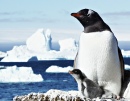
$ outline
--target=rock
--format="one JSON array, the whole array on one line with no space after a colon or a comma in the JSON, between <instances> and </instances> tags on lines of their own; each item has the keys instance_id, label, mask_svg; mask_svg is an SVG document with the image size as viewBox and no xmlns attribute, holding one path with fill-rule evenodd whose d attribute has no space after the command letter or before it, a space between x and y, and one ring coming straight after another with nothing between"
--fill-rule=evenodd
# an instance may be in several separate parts
<instances>
[{"instance_id":1,"label":"rock","mask_svg":"<svg viewBox=\"0 0 130 101\"><path fill-rule=\"evenodd\" d=\"M115 99L105 99L93 98L95 99L83 98L81 97L78 91L65 91L50 89L52 90L50 90L45 93L31 93L27 95L21 96L17 96L13 98L13 101L118 101ZM129 100L122 99L119 101L127 101Z\"/></svg>"}]
</instances>

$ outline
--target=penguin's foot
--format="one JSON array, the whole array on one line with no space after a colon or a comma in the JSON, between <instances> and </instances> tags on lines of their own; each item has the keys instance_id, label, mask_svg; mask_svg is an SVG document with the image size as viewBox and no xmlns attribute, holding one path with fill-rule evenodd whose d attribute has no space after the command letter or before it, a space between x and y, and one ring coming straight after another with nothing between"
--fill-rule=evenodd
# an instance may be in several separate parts
<instances>
[{"instance_id":1,"label":"penguin's foot","mask_svg":"<svg viewBox=\"0 0 130 101\"><path fill-rule=\"evenodd\" d=\"M120 96L116 96L116 99L119 100L122 98Z\"/></svg>"},{"instance_id":2,"label":"penguin's foot","mask_svg":"<svg viewBox=\"0 0 130 101\"><path fill-rule=\"evenodd\" d=\"M103 94L101 98L105 99L103 98L107 99L105 98L111 99L112 98L117 99L118 97L118 96L110 92L109 93Z\"/></svg>"}]
</instances>

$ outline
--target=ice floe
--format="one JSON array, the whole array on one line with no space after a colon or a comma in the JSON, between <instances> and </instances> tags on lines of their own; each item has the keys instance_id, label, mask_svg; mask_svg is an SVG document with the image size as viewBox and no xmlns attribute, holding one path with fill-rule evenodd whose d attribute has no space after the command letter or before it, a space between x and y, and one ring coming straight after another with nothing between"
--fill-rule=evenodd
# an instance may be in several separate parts
<instances>
[{"instance_id":1,"label":"ice floe","mask_svg":"<svg viewBox=\"0 0 130 101\"><path fill-rule=\"evenodd\" d=\"M66 67L61 67L53 65L53 66L48 67L46 70L47 73L68 73L68 71L73 69L74 68L70 66Z\"/></svg>"},{"instance_id":2,"label":"ice floe","mask_svg":"<svg viewBox=\"0 0 130 101\"><path fill-rule=\"evenodd\" d=\"M39 82L43 81L43 79L41 75L39 74L34 74L32 68L30 67L23 67L11 66L5 67L1 66L0 69L0 82Z\"/></svg>"}]
</instances>

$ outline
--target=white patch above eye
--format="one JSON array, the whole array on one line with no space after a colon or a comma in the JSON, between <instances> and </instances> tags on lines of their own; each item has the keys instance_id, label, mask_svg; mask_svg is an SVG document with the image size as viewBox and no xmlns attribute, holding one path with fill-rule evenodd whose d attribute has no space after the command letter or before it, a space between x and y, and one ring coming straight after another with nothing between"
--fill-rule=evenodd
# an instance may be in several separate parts
<instances>
[{"instance_id":1,"label":"white patch above eye","mask_svg":"<svg viewBox=\"0 0 130 101\"><path fill-rule=\"evenodd\" d=\"M88 14L86 15L91 15L93 12L94 11L89 9Z\"/></svg>"}]
</instances>

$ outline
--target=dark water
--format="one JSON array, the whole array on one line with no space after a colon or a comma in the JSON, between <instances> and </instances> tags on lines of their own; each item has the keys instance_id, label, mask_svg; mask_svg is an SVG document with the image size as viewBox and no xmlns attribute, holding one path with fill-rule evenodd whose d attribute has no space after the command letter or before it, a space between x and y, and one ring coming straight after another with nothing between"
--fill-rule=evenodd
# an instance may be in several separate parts
<instances>
[{"instance_id":1,"label":"dark water","mask_svg":"<svg viewBox=\"0 0 130 101\"><path fill-rule=\"evenodd\" d=\"M53 61L44 61L28 62L0 62L0 66L13 66L15 65L19 67L22 66L32 67L34 73L37 74L41 74L44 79L44 81L43 82L23 83L0 83L0 101L12 101L13 97L19 95L24 95L33 92L37 93L40 92L44 93L50 89L56 89L68 91L69 90L77 90L77 85L76 83L70 74L66 73L46 73L45 71L49 66L54 65L60 66L63 67L69 66L73 66L73 60L55 60ZM125 64L126 64L130 65L130 58L125 58Z\"/></svg>"}]
</instances>

